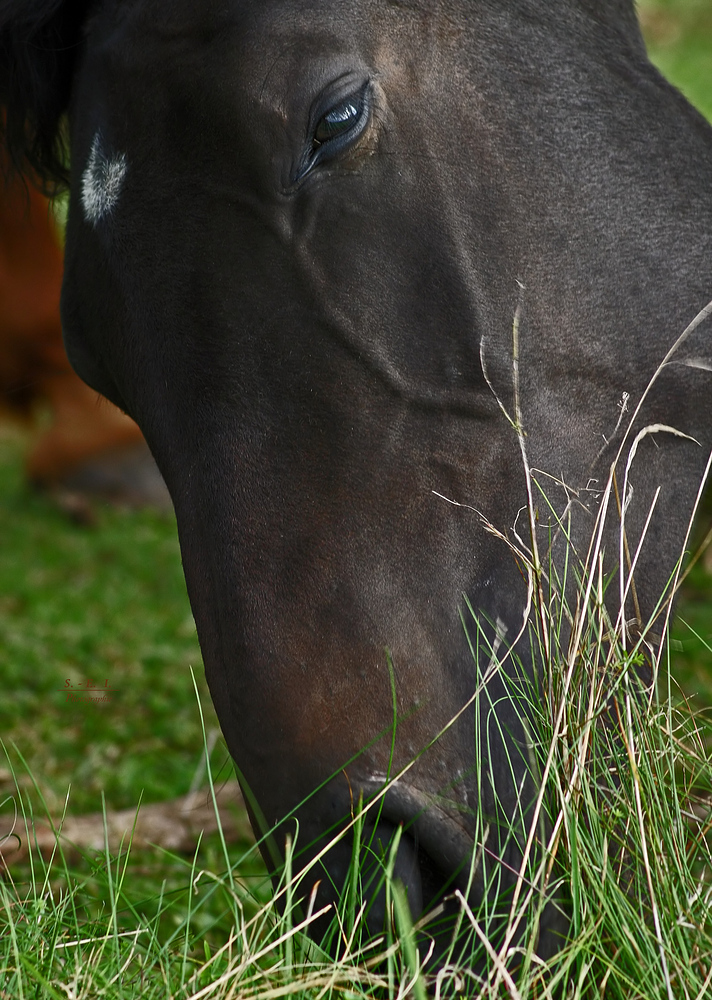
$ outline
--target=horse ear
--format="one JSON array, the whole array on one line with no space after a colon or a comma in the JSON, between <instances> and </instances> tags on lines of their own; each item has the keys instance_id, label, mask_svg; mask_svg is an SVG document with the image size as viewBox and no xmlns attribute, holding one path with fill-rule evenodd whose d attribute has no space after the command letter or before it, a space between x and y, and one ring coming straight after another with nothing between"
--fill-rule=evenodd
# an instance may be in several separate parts
<instances>
[{"instance_id":1,"label":"horse ear","mask_svg":"<svg viewBox=\"0 0 712 1000\"><path fill-rule=\"evenodd\" d=\"M69 103L75 65L81 48L82 28L91 0L0 0L0 136L8 150L7 164L46 188L56 190L68 182L68 151L63 117Z\"/></svg>"}]
</instances>

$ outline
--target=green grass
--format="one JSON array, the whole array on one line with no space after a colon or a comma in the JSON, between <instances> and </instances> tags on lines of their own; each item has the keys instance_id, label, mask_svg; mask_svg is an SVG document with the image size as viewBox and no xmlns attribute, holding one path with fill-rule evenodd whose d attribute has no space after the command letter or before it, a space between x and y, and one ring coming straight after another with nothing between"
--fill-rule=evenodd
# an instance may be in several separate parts
<instances>
[{"instance_id":1,"label":"green grass","mask_svg":"<svg viewBox=\"0 0 712 1000\"><path fill-rule=\"evenodd\" d=\"M639 0L638 7L651 58L664 75L670 79L702 113L712 120L712 3L708 0ZM708 560L709 570L700 563L689 576L678 609L677 618L672 630L672 645L674 654L673 677L685 693L701 706L712 706L712 561ZM708 503L700 517L705 529L712 521L712 503Z\"/></svg>"},{"instance_id":2,"label":"green grass","mask_svg":"<svg viewBox=\"0 0 712 1000\"><path fill-rule=\"evenodd\" d=\"M101 852L70 868L60 846L50 863L34 854L28 864L0 883L0 995L11 997L153 997L226 1000L230 997L390 998L459 993L472 997L554 997L564 985L571 1000L602 995L611 998L703 998L712 978L712 767L706 734L694 716L666 697L638 697L636 671L644 646L626 644L600 601L603 585L572 557L568 570L581 573L580 590L592 579L592 591L572 625L575 643L562 645L560 596L566 586L549 565L546 579L537 571L538 559L520 550L518 563L542 584L543 601L535 603L533 642L548 650L543 698L534 689L515 692L530 701L541 740L533 744L544 791L538 806L549 819L545 850L535 840L517 886L510 918L498 927L487 905L475 910L461 900L456 944L478 963L447 963L439 978L423 970L428 918L413 927L400 885L391 880L393 851L379 861L394 917L374 943L363 934L359 863L353 868L332 926L329 955L302 933L310 918L310 880L288 854L277 908L271 900L260 864L242 847L227 850L218 836L201 846L193 859L159 853L132 854L128 843L117 857ZM548 964L535 959L537 901L544 902L563 885L573 913L572 938ZM18 808L21 828L43 809L42 798L13 751L8 758L19 779L2 813ZM122 515L123 532L145 527L146 515ZM98 543L104 530L116 531L113 513L88 536ZM487 661L474 618L467 625ZM57 520L54 533L81 531ZM40 503L32 517L54 518ZM474 870L484 863L479 850L473 857ZM364 828L357 812L353 829Z\"/></svg>"},{"instance_id":3,"label":"green grass","mask_svg":"<svg viewBox=\"0 0 712 1000\"><path fill-rule=\"evenodd\" d=\"M21 438L7 437L0 441L0 672L0 731L6 743L16 742L34 772L42 775L44 790L54 805L62 801L70 781L75 812L99 809L102 791L114 809L134 805L142 792L151 801L186 793L203 750L191 675L194 667L209 730L218 728L205 682L199 646L183 580L174 520L149 512L130 512L97 506L97 525L90 528L76 526L45 497L32 493L21 479ZM108 685L110 704L68 699L67 681L74 686Z\"/></svg>"},{"instance_id":4,"label":"green grass","mask_svg":"<svg viewBox=\"0 0 712 1000\"><path fill-rule=\"evenodd\" d=\"M0 835L12 829L19 806L29 815L60 817L65 806L72 815L136 807L138 803L163 801L187 793L194 779L204 773L203 729L196 699L194 676L212 748L211 763L217 782L233 774L207 689L198 642L185 588L174 519L147 511L117 510L99 503L94 527L77 526L48 498L29 489L21 476L25 437L6 428L0 437L0 695L0 735L8 755L0 754ZM167 941L190 909L190 860L155 850L135 853L112 919L120 932L135 928L137 911ZM90 935L110 899L106 892L111 872L92 853L68 866L53 865L51 877L38 877L44 866L41 857L12 867L20 910L38 892L69 893L58 910L43 902L40 909L51 920L66 919L69 898L80 937ZM217 947L226 939L234 922L230 910L213 895L192 918L193 930ZM199 865L217 871L226 869L219 836L213 835L200 844ZM108 683L110 702L67 699L67 680L77 689ZM240 864L263 899L267 892L262 862L253 856ZM251 845L232 845L229 858L243 860Z\"/></svg>"},{"instance_id":5,"label":"green grass","mask_svg":"<svg viewBox=\"0 0 712 1000\"><path fill-rule=\"evenodd\" d=\"M693 104L712 120L712 6L708 0L640 0L638 5L651 57L663 74L676 84Z\"/></svg>"}]
</instances>

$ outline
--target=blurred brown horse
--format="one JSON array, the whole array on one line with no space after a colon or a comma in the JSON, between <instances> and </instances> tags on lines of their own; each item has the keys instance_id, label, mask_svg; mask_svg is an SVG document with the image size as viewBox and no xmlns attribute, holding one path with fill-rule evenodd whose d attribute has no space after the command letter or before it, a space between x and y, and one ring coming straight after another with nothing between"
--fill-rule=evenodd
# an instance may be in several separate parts
<instances>
[{"instance_id":1,"label":"blurred brown horse","mask_svg":"<svg viewBox=\"0 0 712 1000\"><path fill-rule=\"evenodd\" d=\"M94 493L128 503L154 502L165 506L166 498L158 473L152 470L152 461L136 423L89 387L71 369L63 344L59 308L63 268L62 253L48 201L35 189L16 178L0 184L0 408L8 414L33 423L44 406L51 411L51 424L38 435L26 458L26 473L31 482L43 488L62 488L81 493Z\"/></svg>"}]
</instances>

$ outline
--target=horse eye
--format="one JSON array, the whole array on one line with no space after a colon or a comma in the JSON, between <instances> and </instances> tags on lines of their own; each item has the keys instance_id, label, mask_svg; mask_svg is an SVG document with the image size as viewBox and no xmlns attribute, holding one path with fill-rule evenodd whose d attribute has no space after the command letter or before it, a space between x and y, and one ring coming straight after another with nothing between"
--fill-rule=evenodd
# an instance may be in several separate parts
<instances>
[{"instance_id":1,"label":"horse eye","mask_svg":"<svg viewBox=\"0 0 712 1000\"><path fill-rule=\"evenodd\" d=\"M343 98L322 114L311 127L311 133L292 176L292 182L297 183L310 173L316 166L334 160L351 147L368 127L372 103L370 86L367 81L359 90Z\"/></svg>"},{"instance_id":2,"label":"horse eye","mask_svg":"<svg viewBox=\"0 0 712 1000\"><path fill-rule=\"evenodd\" d=\"M314 131L313 142L319 146L351 130L360 118L363 107L362 99L350 97L340 103L330 110L319 120Z\"/></svg>"}]
</instances>

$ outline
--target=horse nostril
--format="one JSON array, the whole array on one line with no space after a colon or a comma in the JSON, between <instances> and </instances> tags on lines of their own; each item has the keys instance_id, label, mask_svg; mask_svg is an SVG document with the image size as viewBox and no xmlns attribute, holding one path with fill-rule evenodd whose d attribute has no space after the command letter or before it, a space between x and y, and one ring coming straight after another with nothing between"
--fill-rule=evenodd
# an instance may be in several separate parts
<instances>
[{"instance_id":1,"label":"horse nostril","mask_svg":"<svg viewBox=\"0 0 712 1000\"><path fill-rule=\"evenodd\" d=\"M417 859L420 873L423 903L423 907L426 912L431 909L441 901L444 892L449 890L454 892L453 879L442 872L436 863L423 848L419 847Z\"/></svg>"},{"instance_id":2,"label":"horse nostril","mask_svg":"<svg viewBox=\"0 0 712 1000\"><path fill-rule=\"evenodd\" d=\"M446 871L419 841L418 835L401 824L382 819L363 837L360 870L364 898L370 900L364 916L370 937L381 934L394 915L386 909L387 894L385 885L386 871L390 869L392 881L401 883L405 890L411 917L414 924L425 916L425 926L418 936L424 950L437 960L449 949L456 947L452 937L457 924L459 905L454 896L459 871ZM395 850L396 835L399 839Z\"/></svg>"},{"instance_id":3,"label":"horse nostril","mask_svg":"<svg viewBox=\"0 0 712 1000\"><path fill-rule=\"evenodd\" d=\"M407 832L400 830L395 856L392 856L399 828L386 820L380 820L372 830L364 831L361 851L360 874L364 898L371 899L365 915L370 934L381 933L389 916L386 911L386 874L390 869L392 880L400 882L405 889L412 919L417 920L423 911L423 895L418 851L414 840Z\"/></svg>"}]
</instances>

